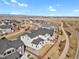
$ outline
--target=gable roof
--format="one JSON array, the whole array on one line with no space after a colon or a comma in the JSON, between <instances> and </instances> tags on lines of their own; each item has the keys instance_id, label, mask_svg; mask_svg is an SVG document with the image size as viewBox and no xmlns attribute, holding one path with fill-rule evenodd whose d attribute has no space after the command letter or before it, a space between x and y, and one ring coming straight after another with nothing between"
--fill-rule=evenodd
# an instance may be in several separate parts
<instances>
[{"instance_id":1,"label":"gable roof","mask_svg":"<svg viewBox=\"0 0 79 59\"><path fill-rule=\"evenodd\" d=\"M47 23L42 23L41 26L47 28L47 27L50 28L54 28L54 25L52 23L48 23L46 22Z\"/></svg>"},{"instance_id":2,"label":"gable roof","mask_svg":"<svg viewBox=\"0 0 79 59\"><path fill-rule=\"evenodd\" d=\"M8 44L15 48L17 48L25 44L19 39L12 41Z\"/></svg>"},{"instance_id":3,"label":"gable roof","mask_svg":"<svg viewBox=\"0 0 79 59\"><path fill-rule=\"evenodd\" d=\"M31 38L35 37L39 35L45 35L46 33L52 35L53 33L53 29L40 28L36 29L38 30L34 30L34 29L29 32L26 32L22 34L22 36L27 35Z\"/></svg>"},{"instance_id":4,"label":"gable roof","mask_svg":"<svg viewBox=\"0 0 79 59\"><path fill-rule=\"evenodd\" d=\"M10 41L6 39L0 39L0 54L2 54L5 50L10 48L9 44L8 44Z\"/></svg>"},{"instance_id":5,"label":"gable roof","mask_svg":"<svg viewBox=\"0 0 79 59\"><path fill-rule=\"evenodd\" d=\"M17 48L22 45L24 45L24 43L19 39L12 41L9 40L5 38L4 39L0 39L0 54L1 54L7 49L12 48L10 47Z\"/></svg>"},{"instance_id":6,"label":"gable roof","mask_svg":"<svg viewBox=\"0 0 79 59\"><path fill-rule=\"evenodd\" d=\"M34 40L30 43L36 44L34 45L38 45L40 42L45 41L41 38L38 38Z\"/></svg>"},{"instance_id":7,"label":"gable roof","mask_svg":"<svg viewBox=\"0 0 79 59\"><path fill-rule=\"evenodd\" d=\"M11 25L0 25L0 28L3 29L8 29L12 27Z\"/></svg>"},{"instance_id":8,"label":"gable roof","mask_svg":"<svg viewBox=\"0 0 79 59\"><path fill-rule=\"evenodd\" d=\"M20 56L18 52L16 52L12 54L5 57L0 58L1 59L15 59L19 57Z\"/></svg>"}]
</instances>

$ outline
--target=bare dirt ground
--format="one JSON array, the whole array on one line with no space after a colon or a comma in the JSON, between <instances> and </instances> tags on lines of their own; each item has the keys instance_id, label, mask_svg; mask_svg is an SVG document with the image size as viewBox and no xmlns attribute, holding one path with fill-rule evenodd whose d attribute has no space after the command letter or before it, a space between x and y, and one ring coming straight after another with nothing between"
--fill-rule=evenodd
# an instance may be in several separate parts
<instances>
[{"instance_id":1,"label":"bare dirt ground","mask_svg":"<svg viewBox=\"0 0 79 59\"><path fill-rule=\"evenodd\" d=\"M79 23L77 21L79 20L74 21L76 20L70 20L72 21L68 20L64 22L66 22L66 23L70 25L70 26L63 27L65 28L65 31L67 31L71 33L71 36L69 38L69 43L70 45L69 50L67 54L65 59L75 59L77 48L77 39L76 30L75 29L79 27L77 27L78 23L77 25L76 22Z\"/></svg>"}]
</instances>

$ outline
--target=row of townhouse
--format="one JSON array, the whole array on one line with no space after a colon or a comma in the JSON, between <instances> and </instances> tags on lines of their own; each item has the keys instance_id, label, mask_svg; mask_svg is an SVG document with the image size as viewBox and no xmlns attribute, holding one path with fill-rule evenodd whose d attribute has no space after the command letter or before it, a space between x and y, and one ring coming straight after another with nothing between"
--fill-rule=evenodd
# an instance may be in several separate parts
<instances>
[{"instance_id":1,"label":"row of townhouse","mask_svg":"<svg viewBox=\"0 0 79 59\"><path fill-rule=\"evenodd\" d=\"M26 47L27 47L27 46L32 48L36 50L38 50L42 48L43 46L44 44L45 46L46 41L52 37L54 29L49 29L43 28L39 28L37 29L33 30L35 29L30 30L30 32L26 32L22 34L22 35L17 38L21 39L24 43Z\"/></svg>"}]
</instances>

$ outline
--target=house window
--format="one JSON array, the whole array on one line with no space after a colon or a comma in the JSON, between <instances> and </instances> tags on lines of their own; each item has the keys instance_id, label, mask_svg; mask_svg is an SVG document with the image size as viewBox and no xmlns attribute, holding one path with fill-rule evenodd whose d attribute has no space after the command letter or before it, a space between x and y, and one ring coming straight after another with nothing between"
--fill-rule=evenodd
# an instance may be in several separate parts
<instances>
[{"instance_id":1,"label":"house window","mask_svg":"<svg viewBox=\"0 0 79 59\"><path fill-rule=\"evenodd\" d=\"M12 51L8 51L7 54L10 54L11 52Z\"/></svg>"},{"instance_id":2,"label":"house window","mask_svg":"<svg viewBox=\"0 0 79 59\"><path fill-rule=\"evenodd\" d=\"M14 52L14 49L11 51Z\"/></svg>"},{"instance_id":3,"label":"house window","mask_svg":"<svg viewBox=\"0 0 79 59\"><path fill-rule=\"evenodd\" d=\"M13 49L11 50L6 52L2 55L6 56L16 51Z\"/></svg>"},{"instance_id":4,"label":"house window","mask_svg":"<svg viewBox=\"0 0 79 59\"><path fill-rule=\"evenodd\" d=\"M37 44L36 47L37 49Z\"/></svg>"},{"instance_id":5,"label":"house window","mask_svg":"<svg viewBox=\"0 0 79 59\"><path fill-rule=\"evenodd\" d=\"M7 53L4 53L4 57L6 54Z\"/></svg>"}]
</instances>

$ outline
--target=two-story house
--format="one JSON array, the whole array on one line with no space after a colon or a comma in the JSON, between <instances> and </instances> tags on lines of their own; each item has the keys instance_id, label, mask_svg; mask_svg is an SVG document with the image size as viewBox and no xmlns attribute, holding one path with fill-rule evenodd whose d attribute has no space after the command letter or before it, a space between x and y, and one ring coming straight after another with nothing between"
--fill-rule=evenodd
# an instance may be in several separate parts
<instances>
[{"instance_id":1,"label":"two-story house","mask_svg":"<svg viewBox=\"0 0 79 59\"><path fill-rule=\"evenodd\" d=\"M3 39L0 39L0 59L21 59L21 58L24 54L24 46L23 42L19 39L12 41L9 40L5 38L1 38Z\"/></svg>"}]
</instances>

